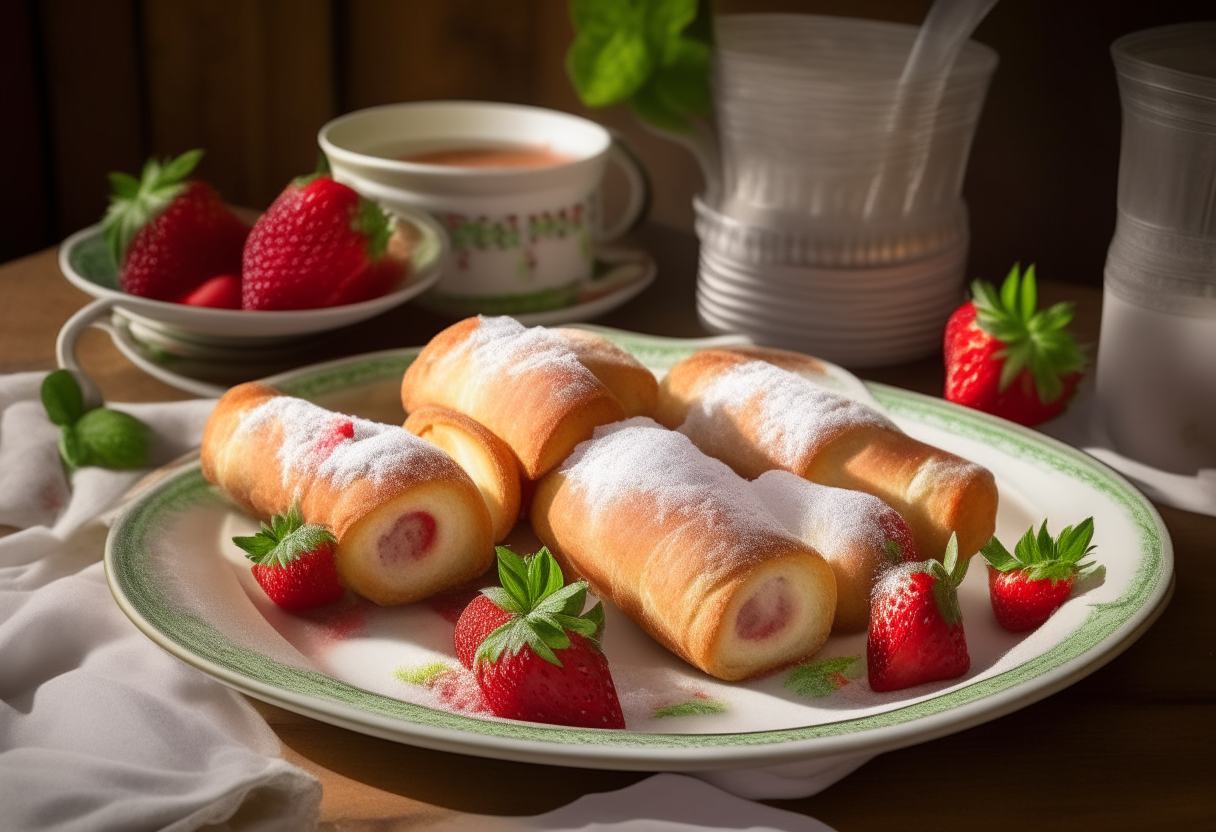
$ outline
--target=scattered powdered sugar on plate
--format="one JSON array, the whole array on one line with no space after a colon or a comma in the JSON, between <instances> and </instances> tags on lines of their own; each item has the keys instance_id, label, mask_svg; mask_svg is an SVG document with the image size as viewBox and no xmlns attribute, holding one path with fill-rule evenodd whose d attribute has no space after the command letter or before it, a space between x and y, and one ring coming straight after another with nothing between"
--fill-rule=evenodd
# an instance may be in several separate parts
<instances>
[{"instance_id":1,"label":"scattered powdered sugar on plate","mask_svg":"<svg viewBox=\"0 0 1216 832\"><path fill-rule=\"evenodd\" d=\"M282 439L277 455L282 468L282 481L285 487L294 479L304 476L314 476L330 483L337 488L344 488L361 479L370 479L377 484L431 470L450 461L442 451L400 427L335 413L303 400L286 396L276 396L241 414L237 435L257 434L276 422L282 426Z\"/></svg>"},{"instance_id":2,"label":"scattered powdered sugar on plate","mask_svg":"<svg viewBox=\"0 0 1216 832\"><path fill-rule=\"evenodd\" d=\"M770 470L750 483L764 504L791 534L805 541L830 541L834 550L856 545L878 548L886 544L887 534L879 521L883 514L895 511L879 498L863 492L820 485L783 470Z\"/></svg>"},{"instance_id":3,"label":"scattered powdered sugar on plate","mask_svg":"<svg viewBox=\"0 0 1216 832\"><path fill-rule=\"evenodd\" d=\"M844 428L867 425L880 426L898 430L890 420L866 405L831 391L804 377L763 361L748 361L729 368L707 385L691 405L680 431L692 436L711 435L722 430L723 420L741 424L754 418L753 431L746 431L760 446L761 450L777 463L789 466L796 465L801 457L821 443L832 439Z\"/></svg>"},{"instance_id":4,"label":"scattered powdered sugar on plate","mask_svg":"<svg viewBox=\"0 0 1216 832\"><path fill-rule=\"evenodd\" d=\"M692 521L704 527L711 536L719 527L737 533L773 534L789 538L789 534L767 509L749 483L723 463L702 453L685 435L666 429L647 417L636 417L596 428L592 438L579 444L559 469L575 489L583 490L594 514L632 495L644 495L653 501L654 523L676 527Z\"/></svg>"},{"instance_id":5,"label":"scattered powdered sugar on plate","mask_svg":"<svg viewBox=\"0 0 1216 832\"><path fill-rule=\"evenodd\" d=\"M551 330L541 327L527 328L510 316L491 317L479 316L479 327L473 330L463 344L450 353L449 359L468 360L476 378L499 383L504 379L515 382L535 373L552 373L555 369L561 372L563 385L550 393L574 397L599 388L599 383L592 372L584 366L566 340Z\"/></svg>"}]
</instances>

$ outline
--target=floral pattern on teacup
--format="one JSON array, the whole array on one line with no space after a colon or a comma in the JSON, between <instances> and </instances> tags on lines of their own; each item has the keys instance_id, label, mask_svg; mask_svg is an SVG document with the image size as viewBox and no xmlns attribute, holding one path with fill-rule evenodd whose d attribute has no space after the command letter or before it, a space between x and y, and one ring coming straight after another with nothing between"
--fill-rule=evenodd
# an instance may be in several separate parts
<instances>
[{"instance_id":1,"label":"floral pattern on teacup","mask_svg":"<svg viewBox=\"0 0 1216 832\"><path fill-rule=\"evenodd\" d=\"M518 249L519 255L516 260L516 274L524 283L529 282L537 267L538 261L534 246L544 240L563 239L571 235L578 235L579 251L589 262L594 254L588 220L590 206L580 203L553 212L547 211L528 215L521 220L520 215L512 214L493 220L486 216L471 217L455 213L445 213L440 217L449 235L456 268L469 271L471 252L495 249L505 251Z\"/></svg>"}]
</instances>

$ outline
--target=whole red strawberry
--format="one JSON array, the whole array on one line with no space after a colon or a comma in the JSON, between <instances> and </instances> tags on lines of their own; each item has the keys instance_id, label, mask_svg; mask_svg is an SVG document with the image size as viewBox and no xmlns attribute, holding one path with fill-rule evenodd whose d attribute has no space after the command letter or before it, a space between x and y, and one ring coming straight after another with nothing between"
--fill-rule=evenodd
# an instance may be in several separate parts
<instances>
[{"instance_id":1,"label":"whole red strawberry","mask_svg":"<svg viewBox=\"0 0 1216 832\"><path fill-rule=\"evenodd\" d=\"M503 586L483 590L483 597L472 602L456 624L455 645L462 663L471 666L487 704L495 715L507 718L580 727L621 728L626 727L607 661L596 639L604 621L601 603L583 614L587 585L583 580L564 586L560 567L545 547L527 561L501 546L498 550L499 576Z\"/></svg>"},{"instance_id":2,"label":"whole red strawberry","mask_svg":"<svg viewBox=\"0 0 1216 832\"><path fill-rule=\"evenodd\" d=\"M874 691L892 691L928 682L954 678L967 673L970 663L956 591L966 572L968 560L959 560L956 537L951 535L943 562L933 560L892 566L876 583L871 598L871 611L867 647L868 681Z\"/></svg>"},{"instance_id":3,"label":"whole red strawberry","mask_svg":"<svg viewBox=\"0 0 1216 832\"><path fill-rule=\"evenodd\" d=\"M215 191L204 183L186 179L204 154L195 149L163 164L149 159L139 180L125 173L109 174L113 192L103 224L104 235L118 269L121 289L130 294L165 301L179 302L205 282L218 275L240 273L242 253L249 227L225 206Z\"/></svg>"},{"instance_id":4,"label":"whole red strawberry","mask_svg":"<svg viewBox=\"0 0 1216 832\"><path fill-rule=\"evenodd\" d=\"M242 306L246 309L271 310L320 308L367 300L388 293L399 283L405 271L405 259L391 243L396 225L383 210L351 189L320 173L292 181L255 225L244 248Z\"/></svg>"},{"instance_id":5,"label":"whole red strawberry","mask_svg":"<svg viewBox=\"0 0 1216 832\"><path fill-rule=\"evenodd\" d=\"M1039 627L1066 601L1078 580L1104 575L1104 567L1093 562L1081 563L1094 549L1090 544L1094 530L1092 516L1075 527L1066 527L1055 540L1047 531L1045 520L1036 536L1032 526L1017 543L1013 554L1009 553L995 536L979 551L988 562L990 596L997 621L1008 631L1021 632Z\"/></svg>"},{"instance_id":6,"label":"whole red strawberry","mask_svg":"<svg viewBox=\"0 0 1216 832\"><path fill-rule=\"evenodd\" d=\"M1022 275L1015 264L998 293L991 285L977 280L972 285L973 299L959 307L946 323L944 344L946 374L945 399L1006 418L1024 425L1035 425L1053 418L1064 410L1081 378L1086 359L1064 327L1072 320L1072 304L1061 303L1037 312L1037 293L1033 264Z\"/></svg>"},{"instance_id":7,"label":"whole red strawberry","mask_svg":"<svg viewBox=\"0 0 1216 832\"><path fill-rule=\"evenodd\" d=\"M298 507L293 507L285 514L278 514L254 536L233 538L233 542L245 551L248 558L253 562L252 573L259 584L275 604L287 609L302 610L330 603L343 595L344 589L339 581L334 560L335 537L327 528L313 524L304 524Z\"/></svg>"}]
</instances>

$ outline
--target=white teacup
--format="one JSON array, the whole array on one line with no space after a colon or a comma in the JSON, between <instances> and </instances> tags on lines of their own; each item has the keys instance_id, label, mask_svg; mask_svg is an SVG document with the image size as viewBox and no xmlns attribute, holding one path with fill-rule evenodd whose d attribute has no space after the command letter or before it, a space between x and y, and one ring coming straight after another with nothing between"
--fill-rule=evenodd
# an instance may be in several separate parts
<instances>
[{"instance_id":1,"label":"white teacup","mask_svg":"<svg viewBox=\"0 0 1216 832\"><path fill-rule=\"evenodd\" d=\"M423 209L439 219L452 241L452 263L428 297L430 304L458 314L529 312L572 305L581 284L592 276L595 244L620 236L638 220L650 199L648 181L638 162L602 126L571 114L529 106L475 101L431 101L389 105L357 111L327 123L317 137L335 178L388 208ZM629 198L621 216L607 226L602 216L600 186L609 160L619 164L629 183Z\"/></svg>"}]
</instances>

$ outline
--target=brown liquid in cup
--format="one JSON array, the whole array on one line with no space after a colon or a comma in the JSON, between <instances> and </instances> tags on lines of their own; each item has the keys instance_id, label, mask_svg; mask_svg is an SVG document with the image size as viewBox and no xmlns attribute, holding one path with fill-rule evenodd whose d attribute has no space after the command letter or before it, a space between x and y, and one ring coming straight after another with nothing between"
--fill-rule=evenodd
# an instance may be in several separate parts
<instances>
[{"instance_id":1,"label":"brown liquid in cup","mask_svg":"<svg viewBox=\"0 0 1216 832\"><path fill-rule=\"evenodd\" d=\"M573 161L576 157L554 152L547 146L518 145L514 146L453 148L399 156L402 161L424 164L458 167L485 168L525 168L532 169L550 167Z\"/></svg>"}]
</instances>

